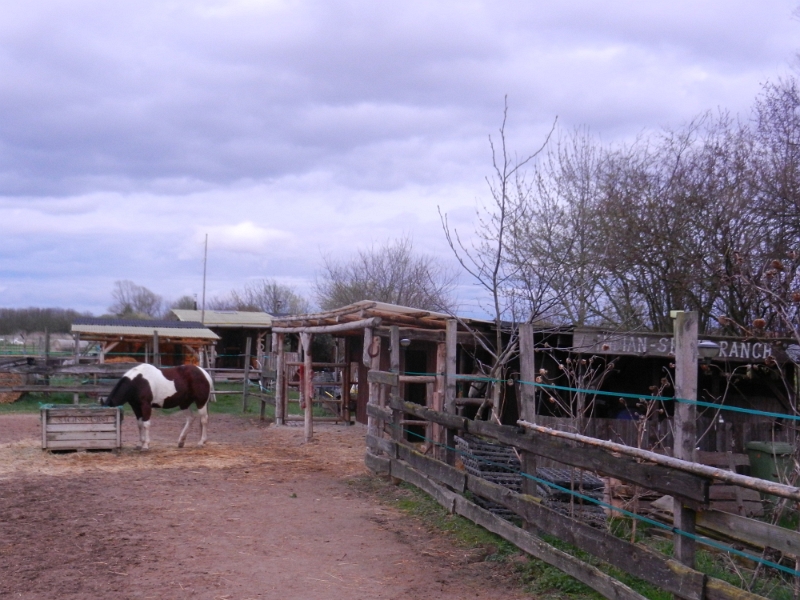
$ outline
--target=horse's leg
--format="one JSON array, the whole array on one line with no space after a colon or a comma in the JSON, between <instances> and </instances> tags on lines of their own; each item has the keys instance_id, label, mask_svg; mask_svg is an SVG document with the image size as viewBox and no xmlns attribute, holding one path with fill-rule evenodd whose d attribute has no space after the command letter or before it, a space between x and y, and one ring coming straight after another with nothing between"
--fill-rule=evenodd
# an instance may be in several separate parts
<instances>
[{"instance_id":1,"label":"horse's leg","mask_svg":"<svg viewBox=\"0 0 800 600\"><path fill-rule=\"evenodd\" d=\"M204 406L197 411L200 416L201 434L200 440L197 445L199 447L203 447L207 439L208 412L208 405L207 403L203 405Z\"/></svg>"},{"instance_id":2,"label":"horse's leg","mask_svg":"<svg viewBox=\"0 0 800 600\"><path fill-rule=\"evenodd\" d=\"M194 411L187 408L182 410L183 413L186 413L187 417L185 425L179 437L178 444L179 449L183 447L189 430L191 425L195 418Z\"/></svg>"},{"instance_id":3,"label":"horse's leg","mask_svg":"<svg viewBox=\"0 0 800 600\"><path fill-rule=\"evenodd\" d=\"M140 432L142 433L142 445L141 450L145 451L149 450L150 436L149 432L150 428L150 418L152 413L151 406L147 403L143 403L141 408L142 412L142 416L140 428Z\"/></svg>"},{"instance_id":4,"label":"horse's leg","mask_svg":"<svg viewBox=\"0 0 800 600\"><path fill-rule=\"evenodd\" d=\"M141 450L146 451L144 450L149 450L150 436L149 432L150 430L150 421L142 421L142 430L143 434L142 445Z\"/></svg>"},{"instance_id":5,"label":"horse's leg","mask_svg":"<svg viewBox=\"0 0 800 600\"><path fill-rule=\"evenodd\" d=\"M143 415L140 406L136 403L131 402L131 407L137 420L137 424L139 432L139 442L136 448L141 449L144 443Z\"/></svg>"},{"instance_id":6,"label":"horse's leg","mask_svg":"<svg viewBox=\"0 0 800 600\"><path fill-rule=\"evenodd\" d=\"M137 418L137 424L139 432L139 442L136 447L137 449L141 450L144 444L144 429L143 422L142 418Z\"/></svg>"}]
</instances>

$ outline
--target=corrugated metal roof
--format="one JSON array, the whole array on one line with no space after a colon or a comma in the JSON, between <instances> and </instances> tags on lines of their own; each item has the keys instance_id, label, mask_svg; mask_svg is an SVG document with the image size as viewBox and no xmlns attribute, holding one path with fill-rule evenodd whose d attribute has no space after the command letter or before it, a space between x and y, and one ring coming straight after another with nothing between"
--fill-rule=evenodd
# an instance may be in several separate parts
<instances>
[{"instance_id":1,"label":"corrugated metal roof","mask_svg":"<svg viewBox=\"0 0 800 600\"><path fill-rule=\"evenodd\" d=\"M163 327L176 328L203 328L203 325L198 321L186 321L135 319L88 317L78 317L73 320L73 325L85 326L90 325L109 326L157 328Z\"/></svg>"},{"instance_id":2,"label":"corrugated metal roof","mask_svg":"<svg viewBox=\"0 0 800 600\"><path fill-rule=\"evenodd\" d=\"M160 338L199 339L213 341L220 339L218 335L209 329L196 322L160 321L91 318L78 318L73 323L71 329L73 333L92 335L141 336L152 337L157 331Z\"/></svg>"},{"instance_id":3,"label":"corrugated metal roof","mask_svg":"<svg viewBox=\"0 0 800 600\"><path fill-rule=\"evenodd\" d=\"M179 322L192 321L200 323L203 318L202 323L207 327L248 327L263 328L272 326L272 316L265 312L239 311L225 311L205 310L203 316L203 311L197 310L173 309L172 311L179 320Z\"/></svg>"}]
</instances>

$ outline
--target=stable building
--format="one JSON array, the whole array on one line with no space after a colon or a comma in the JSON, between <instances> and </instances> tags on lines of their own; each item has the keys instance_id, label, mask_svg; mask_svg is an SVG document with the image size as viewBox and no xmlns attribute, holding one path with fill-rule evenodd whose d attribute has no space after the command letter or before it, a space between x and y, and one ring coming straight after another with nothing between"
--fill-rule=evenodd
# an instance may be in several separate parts
<instances>
[{"instance_id":1,"label":"stable building","mask_svg":"<svg viewBox=\"0 0 800 600\"><path fill-rule=\"evenodd\" d=\"M181 322L177 321L81 317L72 322L71 330L78 348L84 341L97 346L99 362L125 362L148 363L160 366L176 366L186 364L205 365L214 346L221 338L199 322Z\"/></svg>"},{"instance_id":2,"label":"stable building","mask_svg":"<svg viewBox=\"0 0 800 600\"><path fill-rule=\"evenodd\" d=\"M216 334L219 338L210 361L211 368L236 369L243 369L247 352L247 340L251 340L250 356L255 357L259 365L263 364L263 356L270 352L270 338L273 316L265 312L228 310L199 310L171 309L176 321L183 323L193 322L201 324Z\"/></svg>"}]
</instances>

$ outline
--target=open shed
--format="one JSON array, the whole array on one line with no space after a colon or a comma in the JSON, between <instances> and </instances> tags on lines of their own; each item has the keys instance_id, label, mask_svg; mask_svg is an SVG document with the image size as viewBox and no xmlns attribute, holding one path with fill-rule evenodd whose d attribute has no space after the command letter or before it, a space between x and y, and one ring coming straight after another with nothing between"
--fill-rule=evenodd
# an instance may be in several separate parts
<instances>
[{"instance_id":1,"label":"open shed","mask_svg":"<svg viewBox=\"0 0 800 600\"><path fill-rule=\"evenodd\" d=\"M650 397L674 397L675 344L673 333L612 331L603 329L566 327L531 328L527 331L534 357L527 368L522 367L522 379L563 388L536 387L527 394L535 414L545 417L544 421L555 427L559 419L568 421L567 412L582 413L575 403L584 402L587 408L582 412L587 432L595 436L636 445L644 415L656 407L661 428L649 430L643 442L672 446L671 419L676 403L648 401ZM794 363L788 355L799 351L794 340L762 337L730 337L701 335L698 340L717 343L720 353L715 357L697 361L697 383L699 448L704 451L743 452L748 441L763 439L793 441L793 429L788 423L769 414L793 414L800 385ZM566 388L600 390L600 394L567 392Z\"/></svg>"},{"instance_id":2,"label":"open shed","mask_svg":"<svg viewBox=\"0 0 800 600\"><path fill-rule=\"evenodd\" d=\"M72 322L71 330L76 340L76 347L83 341L93 342L99 345L99 362L144 362L157 365L172 366L187 364L206 364L205 357L219 339L218 335L198 322L185 322L154 320L139 320L96 318L81 317Z\"/></svg>"},{"instance_id":3,"label":"open shed","mask_svg":"<svg viewBox=\"0 0 800 600\"><path fill-rule=\"evenodd\" d=\"M492 326L490 322L468 319L458 319L448 314L365 300L330 311L286 317L273 317L273 327L276 373L276 420L281 424L287 417L286 405L289 369L292 365L285 359L287 339L294 336L299 337L304 356L304 381L298 385L306 398L314 395L314 371L333 370L341 389L341 397L337 400L347 421L352 410L357 422L369 423L367 404L377 392L375 386L369 382L368 371L392 371L399 374L399 395L404 400L441 410L447 405L454 413L457 396L467 396L457 388L465 386L457 376L472 373L474 360L480 349L475 337L489 334ZM332 363L315 363L310 350L314 335L328 334L336 337L337 359ZM307 429L312 417L307 410Z\"/></svg>"},{"instance_id":4,"label":"open shed","mask_svg":"<svg viewBox=\"0 0 800 600\"><path fill-rule=\"evenodd\" d=\"M214 332L219 338L211 364L214 368L233 369L243 369L248 339L253 340L250 355L256 357L261 365L264 355L270 352L270 336L273 316L265 312L245 311L195 310L173 309L172 313L179 322L197 322Z\"/></svg>"}]
</instances>

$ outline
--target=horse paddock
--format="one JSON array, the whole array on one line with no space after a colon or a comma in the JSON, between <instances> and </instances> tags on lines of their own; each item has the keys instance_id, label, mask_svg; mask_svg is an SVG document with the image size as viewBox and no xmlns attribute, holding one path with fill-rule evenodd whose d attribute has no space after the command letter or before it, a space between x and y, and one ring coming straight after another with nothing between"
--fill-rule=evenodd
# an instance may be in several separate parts
<instances>
[{"instance_id":1,"label":"horse paddock","mask_svg":"<svg viewBox=\"0 0 800 600\"><path fill-rule=\"evenodd\" d=\"M523 598L510 580L479 552L463 550L365 491L364 426L317 426L314 441L304 445L302 428L268 426L254 419L212 413L207 444L202 448L193 447L199 435L196 423L183 450L175 446L184 421L179 414L153 416L151 450L142 453L133 448L139 436L135 420L128 415L122 425L123 450L116 452L85 452L54 454L42 451L39 418L36 414L0 414L0 574L0 598L193 598L224 600L255 598L349 599L470 598Z\"/></svg>"}]
</instances>

